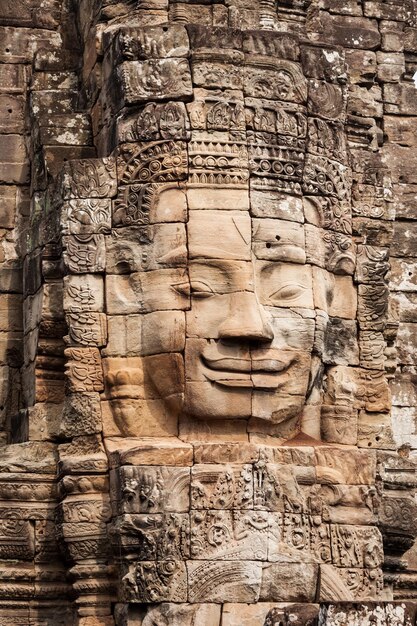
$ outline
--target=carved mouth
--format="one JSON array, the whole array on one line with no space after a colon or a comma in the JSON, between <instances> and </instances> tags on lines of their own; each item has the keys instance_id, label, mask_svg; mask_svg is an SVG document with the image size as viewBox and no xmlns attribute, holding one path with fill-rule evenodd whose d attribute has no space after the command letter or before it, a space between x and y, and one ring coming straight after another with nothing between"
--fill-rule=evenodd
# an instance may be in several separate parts
<instances>
[{"instance_id":1,"label":"carved mouth","mask_svg":"<svg viewBox=\"0 0 417 626\"><path fill-rule=\"evenodd\" d=\"M205 376L209 381L221 386L226 387L258 389L276 389L284 383L278 375L287 371L294 361L294 357L285 362L281 360L273 358L244 359L234 358L221 358L215 359L206 357L202 355L201 359L206 369Z\"/></svg>"}]
</instances>

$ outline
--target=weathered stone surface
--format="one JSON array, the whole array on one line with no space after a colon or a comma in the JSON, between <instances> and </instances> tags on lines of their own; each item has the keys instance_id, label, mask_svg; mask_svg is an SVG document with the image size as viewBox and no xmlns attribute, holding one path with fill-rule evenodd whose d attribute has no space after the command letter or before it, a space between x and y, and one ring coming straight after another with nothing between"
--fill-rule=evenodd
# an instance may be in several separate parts
<instances>
[{"instance_id":1,"label":"weathered stone surface","mask_svg":"<svg viewBox=\"0 0 417 626\"><path fill-rule=\"evenodd\" d=\"M402 83L400 84L388 84L384 86L385 111L390 114L409 115L416 115L416 108L415 101L413 97L414 92L414 88L413 84L407 83Z\"/></svg>"},{"instance_id":2,"label":"weathered stone surface","mask_svg":"<svg viewBox=\"0 0 417 626\"><path fill-rule=\"evenodd\" d=\"M394 230L394 236L391 250L391 254L396 257L415 257L417 254L417 244L414 238L413 230L408 222L396 222Z\"/></svg>"},{"instance_id":3,"label":"weathered stone surface","mask_svg":"<svg viewBox=\"0 0 417 626\"><path fill-rule=\"evenodd\" d=\"M262 568L260 563L248 561L239 561L235 562L229 561L189 561L187 565L189 586L189 601L194 602L211 602L228 601L232 598L241 602L254 602L258 600L260 591L261 583ZM238 579L240 584L235 584Z\"/></svg>"},{"instance_id":4,"label":"weathered stone surface","mask_svg":"<svg viewBox=\"0 0 417 626\"><path fill-rule=\"evenodd\" d=\"M271 564L263 570L260 598L263 601L276 601L280 602L284 601L288 602L295 601L310 602L314 601L316 594L317 566L304 564L290 564Z\"/></svg>"},{"instance_id":5,"label":"weathered stone surface","mask_svg":"<svg viewBox=\"0 0 417 626\"><path fill-rule=\"evenodd\" d=\"M152 438L126 438L122 439L118 438L107 438L105 443L111 462L115 467L121 465L166 465L191 466L193 461L193 448L191 444L182 442L180 440L171 438L158 438L157 442Z\"/></svg>"},{"instance_id":6,"label":"weathered stone surface","mask_svg":"<svg viewBox=\"0 0 417 626\"><path fill-rule=\"evenodd\" d=\"M7 26L0 26L0 34L1 38L4 43L4 48L0 56L1 63L26 63L32 61L34 53L42 48L57 49L62 45L62 36L58 33L43 29L14 28Z\"/></svg>"},{"instance_id":7,"label":"weathered stone surface","mask_svg":"<svg viewBox=\"0 0 417 626\"><path fill-rule=\"evenodd\" d=\"M190 97L192 90L191 79L189 65L185 59L164 59L140 61L128 61L120 65L119 73L123 96L126 103L130 104L152 100L179 99Z\"/></svg>"},{"instance_id":8,"label":"weathered stone surface","mask_svg":"<svg viewBox=\"0 0 417 626\"><path fill-rule=\"evenodd\" d=\"M27 152L23 137L16 134L6 134L2 136L2 160L0 164L0 181L3 183L24 184L28 182L29 178L29 164L27 158Z\"/></svg>"},{"instance_id":9,"label":"weathered stone surface","mask_svg":"<svg viewBox=\"0 0 417 626\"><path fill-rule=\"evenodd\" d=\"M326 33L326 39L328 43L339 45L349 48L356 48L373 49L377 48L380 42L380 37L376 20L372 19L366 19L362 17L344 17L337 15L333 15L323 12L320 18L322 33Z\"/></svg>"},{"instance_id":10,"label":"weathered stone surface","mask_svg":"<svg viewBox=\"0 0 417 626\"><path fill-rule=\"evenodd\" d=\"M397 602L415 597L417 398L415 357L417 284L414 224L417 213L415 137L416 24L412 0L362 0L193 2L88 0L80 2L6 2L0 20L0 112L0 442L2 446L0 482L0 624L57 626L305 626L377 623L410 626L416 615Z\"/></svg>"},{"instance_id":11,"label":"weathered stone surface","mask_svg":"<svg viewBox=\"0 0 417 626\"><path fill-rule=\"evenodd\" d=\"M256 604L249 605L235 604L224 604L222 617L224 626L247 626L265 624L270 625L279 620L292 620L288 623L293 623L300 626L304 623L315 625L318 618L319 606L312 604L297 604L281 603L259 602Z\"/></svg>"},{"instance_id":12,"label":"weathered stone surface","mask_svg":"<svg viewBox=\"0 0 417 626\"><path fill-rule=\"evenodd\" d=\"M168 310L169 311L157 311L144 315L108 316L108 341L103 355L108 356L144 356L154 354L170 352L181 352L185 345L185 312Z\"/></svg>"}]
</instances>

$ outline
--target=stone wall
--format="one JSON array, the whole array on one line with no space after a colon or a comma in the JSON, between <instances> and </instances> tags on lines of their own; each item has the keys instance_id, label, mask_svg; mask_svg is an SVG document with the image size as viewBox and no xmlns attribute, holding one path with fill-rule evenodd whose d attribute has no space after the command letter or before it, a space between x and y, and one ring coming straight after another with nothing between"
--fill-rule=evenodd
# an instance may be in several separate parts
<instances>
[{"instance_id":1,"label":"stone wall","mask_svg":"<svg viewBox=\"0 0 417 626\"><path fill-rule=\"evenodd\" d=\"M223 1L7 0L0 6L0 104L0 310L1 424L0 497L0 625L152 626L275 626L279 624L415 624L417 611L416 486L416 272L417 192L415 140L417 49L417 4L412 0L227 0ZM206 267L222 261L222 278Z\"/></svg>"}]
</instances>

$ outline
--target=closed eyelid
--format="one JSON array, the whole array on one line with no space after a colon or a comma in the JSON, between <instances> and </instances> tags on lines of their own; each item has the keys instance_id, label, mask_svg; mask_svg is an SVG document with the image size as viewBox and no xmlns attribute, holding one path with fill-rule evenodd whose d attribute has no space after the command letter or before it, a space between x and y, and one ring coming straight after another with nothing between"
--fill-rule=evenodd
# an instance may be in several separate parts
<instances>
[{"instance_id":1,"label":"closed eyelid","mask_svg":"<svg viewBox=\"0 0 417 626\"><path fill-rule=\"evenodd\" d=\"M215 295L216 291L211 288L208 284L203 281L199 280L192 280L172 285L173 289L182 295L188 296L202 297L206 297L210 295Z\"/></svg>"},{"instance_id":2,"label":"closed eyelid","mask_svg":"<svg viewBox=\"0 0 417 626\"><path fill-rule=\"evenodd\" d=\"M293 283L289 282L283 284L277 289L273 291L270 295L270 297L277 296L286 299L292 298L291 299L299 297L303 292L307 291L308 287L305 285L298 283Z\"/></svg>"},{"instance_id":3,"label":"closed eyelid","mask_svg":"<svg viewBox=\"0 0 417 626\"><path fill-rule=\"evenodd\" d=\"M190 282L191 288L191 292L196 291L204 291L212 293L216 293L215 290L210 287L210 285L203 281L199 280L191 280Z\"/></svg>"}]
</instances>

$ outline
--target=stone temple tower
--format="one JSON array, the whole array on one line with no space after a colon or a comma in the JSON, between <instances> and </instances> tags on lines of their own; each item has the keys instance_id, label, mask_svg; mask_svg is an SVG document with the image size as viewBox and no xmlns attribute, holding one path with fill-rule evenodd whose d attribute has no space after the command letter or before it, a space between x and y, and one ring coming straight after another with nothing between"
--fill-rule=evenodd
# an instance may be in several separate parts
<instances>
[{"instance_id":1,"label":"stone temple tower","mask_svg":"<svg viewBox=\"0 0 417 626\"><path fill-rule=\"evenodd\" d=\"M417 2L411 0L74 0L4 0L0 7L0 494L0 626L415 626L417 618L417 215L416 91L413 78L417 71Z\"/></svg>"}]
</instances>

